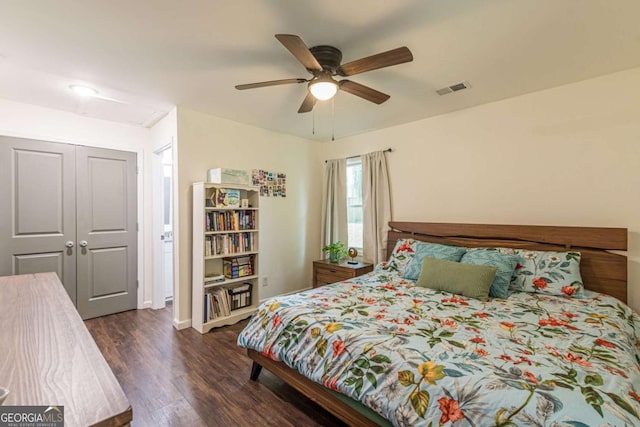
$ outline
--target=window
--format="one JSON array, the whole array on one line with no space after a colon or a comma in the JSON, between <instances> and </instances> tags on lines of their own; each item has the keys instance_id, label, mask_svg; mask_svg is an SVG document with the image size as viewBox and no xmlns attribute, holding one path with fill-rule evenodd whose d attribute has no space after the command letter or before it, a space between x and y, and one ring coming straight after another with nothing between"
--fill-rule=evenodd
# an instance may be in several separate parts
<instances>
[{"instance_id":1,"label":"window","mask_svg":"<svg viewBox=\"0 0 640 427\"><path fill-rule=\"evenodd\" d=\"M362 163L360 157L347 159L346 169L347 181L347 210L348 232L348 247L355 247L362 255L363 243L363 210L362 187Z\"/></svg>"}]
</instances>

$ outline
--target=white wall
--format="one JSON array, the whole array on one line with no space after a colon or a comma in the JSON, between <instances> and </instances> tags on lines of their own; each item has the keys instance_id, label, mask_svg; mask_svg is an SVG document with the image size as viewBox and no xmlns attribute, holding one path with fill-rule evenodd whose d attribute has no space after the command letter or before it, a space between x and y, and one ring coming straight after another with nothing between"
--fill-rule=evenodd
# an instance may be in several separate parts
<instances>
[{"instance_id":1,"label":"white wall","mask_svg":"<svg viewBox=\"0 0 640 427\"><path fill-rule=\"evenodd\" d=\"M310 287L312 282L311 261L318 255L319 235L319 180L315 171L320 170L317 165L312 142L299 138L261 129L179 107L178 116L179 215L180 219L178 244L180 274L179 293L179 327L185 326L190 319L191 307L191 254L192 200L191 183L205 180L208 168L222 167L238 169L265 169L287 174L287 198L261 197L260 205L260 276L268 276L269 286L260 289L262 298Z\"/></svg>"},{"instance_id":2,"label":"white wall","mask_svg":"<svg viewBox=\"0 0 640 427\"><path fill-rule=\"evenodd\" d=\"M145 206L149 206L151 193L145 190L145 172L150 170L146 164L150 157L148 149L149 131L145 128L86 117L63 111L0 99L0 135L37 139L58 142L136 152L139 172L138 185L138 220L140 227L138 238L139 253L138 272L140 283L138 302L139 307L150 306L150 293L143 292L148 288L146 281L150 280L151 262L151 246L145 244L144 236L145 226L144 216Z\"/></svg>"},{"instance_id":3,"label":"white wall","mask_svg":"<svg viewBox=\"0 0 640 427\"><path fill-rule=\"evenodd\" d=\"M342 139L334 143L323 143L317 148L318 164L328 158L339 158L391 147L395 150L387 155L392 189L393 220L448 222L594 226L625 227L629 229L629 305L640 312L640 68L630 70L451 113L395 127ZM461 93L446 96L465 96Z\"/></svg>"}]
</instances>

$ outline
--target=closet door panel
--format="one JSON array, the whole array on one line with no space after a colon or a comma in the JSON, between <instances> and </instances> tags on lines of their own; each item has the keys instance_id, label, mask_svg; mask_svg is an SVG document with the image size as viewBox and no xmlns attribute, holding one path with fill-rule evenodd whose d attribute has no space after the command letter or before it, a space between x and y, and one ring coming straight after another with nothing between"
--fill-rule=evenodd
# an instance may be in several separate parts
<instances>
[{"instance_id":1,"label":"closet door panel","mask_svg":"<svg viewBox=\"0 0 640 427\"><path fill-rule=\"evenodd\" d=\"M77 234L80 247L77 258L78 290L78 310L84 319L137 308L137 206L136 153L78 146L76 151L77 173Z\"/></svg>"},{"instance_id":2,"label":"closet door panel","mask_svg":"<svg viewBox=\"0 0 640 427\"><path fill-rule=\"evenodd\" d=\"M76 297L75 237L76 231L75 222L75 149L73 145L19 138L0 136L0 275L26 274L53 271L57 273L74 304Z\"/></svg>"}]
</instances>

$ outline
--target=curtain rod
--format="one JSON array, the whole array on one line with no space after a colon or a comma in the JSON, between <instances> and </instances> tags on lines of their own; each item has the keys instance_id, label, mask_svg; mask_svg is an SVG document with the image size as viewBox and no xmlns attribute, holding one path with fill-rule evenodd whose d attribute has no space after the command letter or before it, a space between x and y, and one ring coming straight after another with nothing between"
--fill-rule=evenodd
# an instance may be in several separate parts
<instances>
[{"instance_id":1,"label":"curtain rod","mask_svg":"<svg viewBox=\"0 0 640 427\"><path fill-rule=\"evenodd\" d=\"M385 153L388 152L392 152L393 150L392 148L388 148L384 150L381 151ZM355 156L351 156L346 158L346 159L350 159L360 157L359 155ZM325 164L327 161L328 160L325 160Z\"/></svg>"}]
</instances>

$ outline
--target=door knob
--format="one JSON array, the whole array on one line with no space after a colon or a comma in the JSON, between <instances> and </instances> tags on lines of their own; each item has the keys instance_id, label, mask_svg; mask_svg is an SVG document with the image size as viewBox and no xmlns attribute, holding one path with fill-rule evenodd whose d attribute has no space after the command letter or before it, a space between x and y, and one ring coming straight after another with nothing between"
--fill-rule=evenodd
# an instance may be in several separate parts
<instances>
[{"instance_id":1,"label":"door knob","mask_svg":"<svg viewBox=\"0 0 640 427\"><path fill-rule=\"evenodd\" d=\"M66 247L69 248L73 248L74 244L74 242L72 241L67 241L65 244Z\"/></svg>"},{"instance_id":2,"label":"door knob","mask_svg":"<svg viewBox=\"0 0 640 427\"><path fill-rule=\"evenodd\" d=\"M79 243L80 246L84 248L87 247L88 243L87 241L83 240Z\"/></svg>"}]
</instances>

